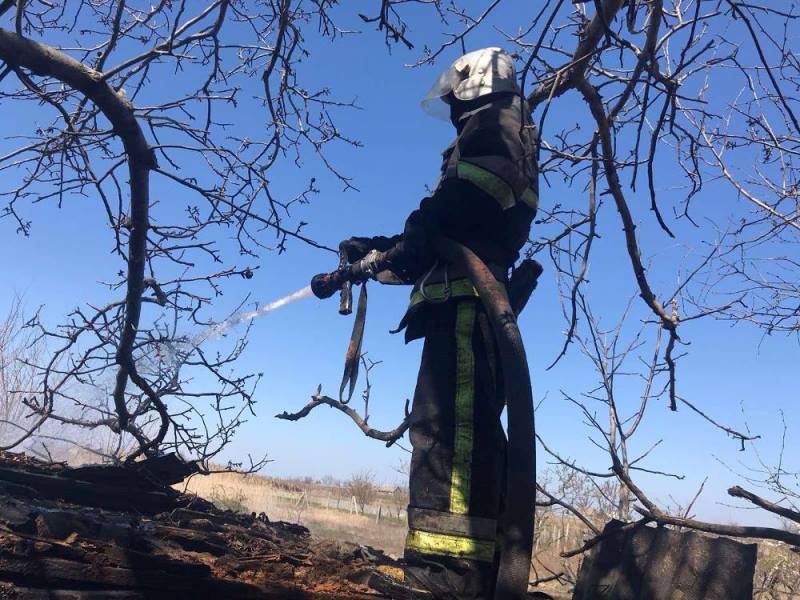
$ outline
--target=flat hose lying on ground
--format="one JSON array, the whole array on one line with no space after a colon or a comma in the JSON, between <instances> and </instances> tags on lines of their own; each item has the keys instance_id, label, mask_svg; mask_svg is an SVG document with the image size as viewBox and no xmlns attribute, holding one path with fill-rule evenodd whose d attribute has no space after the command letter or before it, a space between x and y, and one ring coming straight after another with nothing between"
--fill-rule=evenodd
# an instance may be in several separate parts
<instances>
[{"instance_id":1,"label":"flat hose lying on ground","mask_svg":"<svg viewBox=\"0 0 800 600\"><path fill-rule=\"evenodd\" d=\"M466 272L477 291L493 327L501 359L507 406L508 427L507 482L504 513L501 518L500 561L494 600L521 600L527 597L533 539L535 499L535 466L534 417L531 382L526 355L516 318L503 285L498 282L483 261L465 246L445 238L439 238L435 243L435 248L440 257Z\"/></svg>"}]
</instances>

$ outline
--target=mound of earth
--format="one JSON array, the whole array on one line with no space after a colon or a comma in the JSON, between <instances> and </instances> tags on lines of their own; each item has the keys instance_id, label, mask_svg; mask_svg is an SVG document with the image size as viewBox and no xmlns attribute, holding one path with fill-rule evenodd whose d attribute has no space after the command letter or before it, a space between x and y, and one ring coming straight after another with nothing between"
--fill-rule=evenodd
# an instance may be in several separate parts
<instances>
[{"instance_id":1,"label":"mound of earth","mask_svg":"<svg viewBox=\"0 0 800 600\"><path fill-rule=\"evenodd\" d=\"M270 521L266 515L244 515L220 510L204 500L176 492L169 486L192 472L193 468L171 456L138 463L132 467L100 466L76 468L40 462L20 454L0 453L0 600L201 599L227 600L275 598L288 599L343 599L377 598L363 584L370 567L369 552L357 546L313 540L304 526Z\"/></svg>"}]
</instances>

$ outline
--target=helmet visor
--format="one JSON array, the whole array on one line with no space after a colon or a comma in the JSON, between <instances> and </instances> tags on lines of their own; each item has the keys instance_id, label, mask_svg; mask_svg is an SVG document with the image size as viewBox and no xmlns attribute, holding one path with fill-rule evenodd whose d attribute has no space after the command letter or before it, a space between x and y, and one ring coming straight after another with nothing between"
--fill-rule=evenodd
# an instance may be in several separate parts
<instances>
[{"instance_id":1,"label":"helmet visor","mask_svg":"<svg viewBox=\"0 0 800 600\"><path fill-rule=\"evenodd\" d=\"M461 78L455 68L451 66L441 74L422 100L420 105L424 111L435 118L443 120L449 120L450 112L448 104L442 99L454 90L460 82Z\"/></svg>"}]
</instances>

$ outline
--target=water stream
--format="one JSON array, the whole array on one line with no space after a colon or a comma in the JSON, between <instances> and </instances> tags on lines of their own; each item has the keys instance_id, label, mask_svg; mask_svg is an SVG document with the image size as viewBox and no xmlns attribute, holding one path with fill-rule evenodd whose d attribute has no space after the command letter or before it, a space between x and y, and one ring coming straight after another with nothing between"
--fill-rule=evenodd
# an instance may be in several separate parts
<instances>
[{"instance_id":1,"label":"water stream","mask_svg":"<svg viewBox=\"0 0 800 600\"><path fill-rule=\"evenodd\" d=\"M196 348L207 340L217 338L221 336L228 330L242 323L259 317L283 307L296 301L313 295L310 285L303 288L274 301L248 311L241 311L232 315L227 319L219 323L209 327L192 339L191 344L192 348Z\"/></svg>"}]
</instances>

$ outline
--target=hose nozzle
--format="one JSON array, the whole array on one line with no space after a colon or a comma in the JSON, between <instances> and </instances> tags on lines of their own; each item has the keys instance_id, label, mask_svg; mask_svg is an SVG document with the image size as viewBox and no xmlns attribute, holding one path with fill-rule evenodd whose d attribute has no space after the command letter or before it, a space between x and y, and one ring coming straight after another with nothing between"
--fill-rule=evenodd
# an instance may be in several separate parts
<instances>
[{"instance_id":1,"label":"hose nozzle","mask_svg":"<svg viewBox=\"0 0 800 600\"><path fill-rule=\"evenodd\" d=\"M341 290L339 313L346 316L352 312L352 286L350 269L345 267L330 273L322 273L313 277L311 281L311 288L314 295L322 300L331 297L337 291Z\"/></svg>"},{"instance_id":2,"label":"hose nozzle","mask_svg":"<svg viewBox=\"0 0 800 600\"><path fill-rule=\"evenodd\" d=\"M330 297L343 286L344 280L341 275L339 270L328 273L321 273L314 276L311 281L311 288L314 295L320 299L325 299Z\"/></svg>"},{"instance_id":3,"label":"hose nozzle","mask_svg":"<svg viewBox=\"0 0 800 600\"><path fill-rule=\"evenodd\" d=\"M374 250L353 264L348 264L346 255L340 254L340 266L338 270L328 273L322 273L313 277L311 281L311 289L315 296L321 299L330 298L337 290L341 290L341 295L339 313L346 316L352 312L352 283L360 283L372 278L384 268L385 254Z\"/></svg>"}]
</instances>

